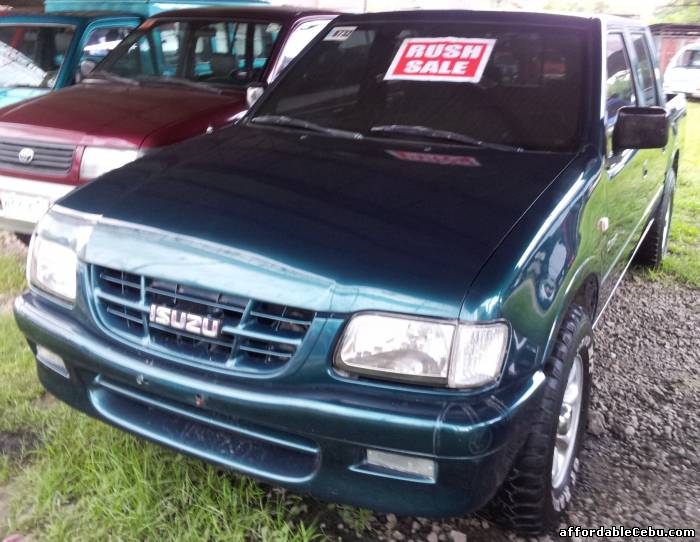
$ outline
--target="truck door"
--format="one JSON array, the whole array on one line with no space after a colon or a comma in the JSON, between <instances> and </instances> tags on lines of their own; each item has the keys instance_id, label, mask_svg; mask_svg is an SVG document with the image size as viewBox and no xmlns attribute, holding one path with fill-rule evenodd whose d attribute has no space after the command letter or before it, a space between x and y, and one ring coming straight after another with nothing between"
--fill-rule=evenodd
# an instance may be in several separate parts
<instances>
[{"instance_id":1,"label":"truck door","mask_svg":"<svg viewBox=\"0 0 700 542\"><path fill-rule=\"evenodd\" d=\"M632 45L631 50L635 67L637 87L639 91L640 106L665 106L665 100L661 95L661 90L657 83L650 39L643 30L632 30L630 36ZM644 194L647 203L646 212L638 217L640 222L637 232L640 236L648 220L649 214L654 210L650 206L656 203L660 195L660 191L664 185L669 155L665 149L647 149L638 151L643 160L643 171L645 175L640 186L640 195Z\"/></svg>"},{"instance_id":2,"label":"truck door","mask_svg":"<svg viewBox=\"0 0 700 542\"><path fill-rule=\"evenodd\" d=\"M623 30L610 32L607 36L606 81L607 94L606 100L607 166L607 216L603 260L606 264L607 270L604 282L611 285L617 283L617 278L625 269L637 240L635 234L640 217L646 207L648 198L647 189L643 187L645 178L644 169L649 157L636 150L627 149L612 152L612 137L619 110L623 107L639 104L629 53L624 36Z\"/></svg>"}]
</instances>

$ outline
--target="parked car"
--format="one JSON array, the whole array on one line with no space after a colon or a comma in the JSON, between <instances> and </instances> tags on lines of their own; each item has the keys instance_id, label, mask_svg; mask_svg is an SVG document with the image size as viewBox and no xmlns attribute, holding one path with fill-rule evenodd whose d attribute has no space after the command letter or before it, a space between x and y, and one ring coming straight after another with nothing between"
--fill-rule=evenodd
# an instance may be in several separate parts
<instances>
[{"instance_id":1,"label":"parked car","mask_svg":"<svg viewBox=\"0 0 700 542\"><path fill-rule=\"evenodd\" d=\"M11 14L0 7L0 15L12 15L0 21L0 108L74 84L82 78L79 67L85 60L93 64L103 59L124 37L147 17L167 9L172 11L177 6L192 8L215 4L221 6L268 5L263 0L173 0L166 3L155 0L144 0L140 2L116 0L45 0L45 13L29 14Z\"/></svg>"},{"instance_id":2,"label":"parked car","mask_svg":"<svg viewBox=\"0 0 700 542\"><path fill-rule=\"evenodd\" d=\"M590 395L594 329L632 260L657 267L666 253L685 112L683 96L666 98L657 77L650 33L641 23L624 19L499 12L426 11L340 16L275 82L240 123L147 156L58 201L36 227L28 262L30 290L15 301L15 317L37 357L38 376L46 389L71 406L122 429L217 465L327 500L406 515L453 516L490 505L501 522L523 533L538 533L554 525L574 494ZM606 352L598 351L595 370L606 370Z\"/></svg>"},{"instance_id":3,"label":"parked car","mask_svg":"<svg viewBox=\"0 0 700 542\"><path fill-rule=\"evenodd\" d=\"M0 111L0 228L30 235L38 220L54 200L81 185L144 154L197 135L208 133L230 123L248 107L247 94L249 86L270 82L301 49L338 14L332 12L292 8L246 7L183 10L161 14L149 19L119 46L90 74L91 66L83 70L89 75L82 84Z\"/></svg>"},{"instance_id":4,"label":"parked car","mask_svg":"<svg viewBox=\"0 0 700 542\"><path fill-rule=\"evenodd\" d=\"M672 59L665 73L664 80L664 87L667 92L677 93L681 93L693 98L700 98L700 41L681 49Z\"/></svg>"},{"instance_id":5,"label":"parked car","mask_svg":"<svg viewBox=\"0 0 700 542\"><path fill-rule=\"evenodd\" d=\"M0 108L68 86L75 82L79 64L86 60L99 61L143 20L138 15L107 12L87 12L66 14L33 14L9 15L0 21Z\"/></svg>"}]
</instances>

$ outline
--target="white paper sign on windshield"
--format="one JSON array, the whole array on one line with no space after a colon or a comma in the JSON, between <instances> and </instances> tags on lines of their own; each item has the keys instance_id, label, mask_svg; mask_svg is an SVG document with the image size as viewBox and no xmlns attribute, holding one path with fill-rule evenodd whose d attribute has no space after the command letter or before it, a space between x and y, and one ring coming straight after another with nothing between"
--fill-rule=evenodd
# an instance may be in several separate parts
<instances>
[{"instance_id":1,"label":"white paper sign on windshield","mask_svg":"<svg viewBox=\"0 0 700 542\"><path fill-rule=\"evenodd\" d=\"M480 82L496 43L496 39L447 37L439 38L408 38L404 40L384 78L386 80L437 81L446 82L463 82L476 83Z\"/></svg>"}]
</instances>

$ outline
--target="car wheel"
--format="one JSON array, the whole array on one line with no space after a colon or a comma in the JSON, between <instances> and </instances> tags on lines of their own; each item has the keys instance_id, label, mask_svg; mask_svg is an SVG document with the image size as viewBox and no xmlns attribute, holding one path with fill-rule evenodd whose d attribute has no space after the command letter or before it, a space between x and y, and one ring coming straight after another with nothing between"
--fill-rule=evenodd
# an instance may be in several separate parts
<instances>
[{"instance_id":1,"label":"car wheel","mask_svg":"<svg viewBox=\"0 0 700 542\"><path fill-rule=\"evenodd\" d=\"M536 535L549 531L558 525L560 517L571 501L580 466L579 454L585 430L590 393L590 369L592 350L592 329L589 317L579 306L571 306L561 327L554 347L545 367L546 377L544 395L525 444L516 457L512 469L491 505L493 520L523 535Z\"/></svg>"},{"instance_id":2,"label":"car wheel","mask_svg":"<svg viewBox=\"0 0 700 542\"><path fill-rule=\"evenodd\" d=\"M673 211L673 205L676 179L674 171L672 170L668 173L667 183L667 187L661 202L653 216L654 222L641 245L638 251L635 259L638 264L647 267L657 269L661 266L662 262L668 251L668 248Z\"/></svg>"},{"instance_id":3,"label":"car wheel","mask_svg":"<svg viewBox=\"0 0 700 542\"><path fill-rule=\"evenodd\" d=\"M15 234L15 237L22 243L27 246L30 244L31 239L31 235L25 234Z\"/></svg>"}]
</instances>

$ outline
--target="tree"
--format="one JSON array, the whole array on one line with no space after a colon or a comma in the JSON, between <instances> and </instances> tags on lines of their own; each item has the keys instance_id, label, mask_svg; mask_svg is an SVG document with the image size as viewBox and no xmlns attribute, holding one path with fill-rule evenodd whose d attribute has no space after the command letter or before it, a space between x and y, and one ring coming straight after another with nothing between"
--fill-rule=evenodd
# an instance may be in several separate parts
<instances>
[{"instance_id":1,"label":"tree","mask_svg":"<svg viewBox=\"0 0 700 542\"><path fill-rule=\"evenodd\" d=\"M700 23L700 0L663 0L663 4L659 5L655 12L655 19L659 22L684 23L690 24L693 23Z\"/></svg>"}]
</instances>

